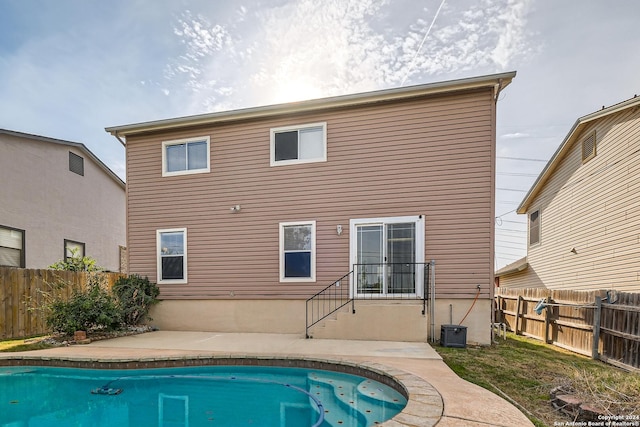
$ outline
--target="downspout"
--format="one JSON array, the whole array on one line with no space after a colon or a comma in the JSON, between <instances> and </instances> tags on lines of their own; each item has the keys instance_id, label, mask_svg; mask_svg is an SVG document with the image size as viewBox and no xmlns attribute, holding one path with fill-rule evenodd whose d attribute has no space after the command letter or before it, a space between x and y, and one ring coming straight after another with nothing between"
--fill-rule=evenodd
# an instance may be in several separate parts
<instances>
[{"instance_id":1,"label":"downspout","mask_svg":"<svg viewBox=\"0 0 640 427\"><path fill-rule=\"evenodd\" d=\"M497 137L496 133L497 119L497 104L500 93L504 87L503 83L503 79L498 79L498 84L494 86L494 107L493 111L494 119L493 129L494 147L494 154L492 157L492 167L494 172L492 175L492 192L493 196L492 199L493 218L492 229L493 255L491 258L491 265L492 271L491 280L489 285L490 293L490 305L491 309L490 316L491 325L493 325L496 321L496 309L494 301L495 299L495 235L496 237L495 228L496 221L495 214L495 182L496 184L495 174L496 162L495 157L497 149ZM493 342L493 326L491 326L490 336L490 342ZM478 293L479 296L480 289Z\"/></svg>"},{"instance_id":2,"label":"downspout","mask_svg":"<svg viewBox=\"0 0 640 427\"><path fill-rule=\"evenodd\" d=\"M498 79L498 84L493 87L495 88L494 103L498 104L497 103L499 95L503 88L503 79Z\"/></svg>"},{"instance_id":3,"label":"downspout","mask_svg":"<svg viewBox=\"0 0 640 427\"><path fill-rule=\"evenodd\" d=\"M121 143L123 147L126 147L126 145L125 141L123 141L116 131L112 135Z\"/></svg>"}]
</instances>

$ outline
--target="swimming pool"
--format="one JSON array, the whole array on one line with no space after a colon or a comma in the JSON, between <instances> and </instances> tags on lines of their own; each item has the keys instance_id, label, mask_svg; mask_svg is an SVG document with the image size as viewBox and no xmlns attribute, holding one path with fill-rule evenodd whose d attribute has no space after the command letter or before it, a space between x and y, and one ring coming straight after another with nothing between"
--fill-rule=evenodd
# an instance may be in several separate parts
<instances>
[{"instance_id":1,"label":"swimming pool","mask_svg":"<svg viewBox=\"0 0 640 427\"><path fill-rule=\"evenodd\" d=\"M0 367L0 426L57 426L66 425L89 426L173 427L184 426L197 427L201 426L320 427L358 427L373 426L391 418L401 411L407 403L406 398L395 389L374 380L355 375L318 369L246 366L210 366L124 370L82 369L41 366Z\"/></svg>"}]
</instances>

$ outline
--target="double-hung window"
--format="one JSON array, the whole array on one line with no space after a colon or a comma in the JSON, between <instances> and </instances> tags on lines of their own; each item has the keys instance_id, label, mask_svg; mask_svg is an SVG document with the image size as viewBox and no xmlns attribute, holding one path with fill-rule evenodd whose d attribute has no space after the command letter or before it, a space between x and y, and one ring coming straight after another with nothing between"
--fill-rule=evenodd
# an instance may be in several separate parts
<instances>
[{"instance_id":1,"label":"double-hung window","mask_svg":"<svg viewBox=\"0 0 640 427\"><path fill-rule=\"evenodd\" d=\"M315 237L316 224L314 220L307 222L292 222L280 223L280 282L302 282L306 281L311 282L315 281L316 250Z\"/></svg>"},{"instance_id":2,"label":"double-hung window","mask_svg":"<svg viewBox=\"0 0 640 427\"><path fill-rule=\"evenodd\" d=\"M301 163L320 162L327 161L326 122L305 125L274 128L271 129L271 147L270 145L271 166L275 166Z\"/></svg>"},{"instance_id":3,"label":"double-hung window","mask_svg":"<svg viewBox=\"0 0 640 427\"><path fill-rule=\"evenodd\" d=\"M187 283L187 232L186 228L178 228L172 229L157 230L157 278L158 283Z\"/></svg>"},{"instance_id":4,"label":"double-hung window","mask_svg":"<svg viewBox=\"0 0 640 427\"><path fill-rule=\"evenodd\" d=\"M199 138L193 138L169 141L162 142L162 176L168 176L210 172L210 137L201 137Z\"/></svg>"},{"instance_id":5,"label":"double-hung window","mask_svg":"<svg viewBox=\"0 0 640 427\"><path fill-rule=\"evenodd\" d=\"M0 226L0 266L7 266L25 268L25 231L9 227Z\"/></svg>"}]
</instances>

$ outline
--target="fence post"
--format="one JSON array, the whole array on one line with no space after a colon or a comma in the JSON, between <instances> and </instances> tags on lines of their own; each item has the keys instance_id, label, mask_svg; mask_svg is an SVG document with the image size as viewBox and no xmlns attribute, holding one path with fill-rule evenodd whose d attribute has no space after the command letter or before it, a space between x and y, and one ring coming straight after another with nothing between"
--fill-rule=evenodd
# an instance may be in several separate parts
<instances>
[{"instance_id":1,"label":"fence post","mask_svg":"<svg viewBox=\"0 0 640 427\"><path fill-rule=\"evenodd\" d=\"M599 359L599 344L600 326L601 320L602 298L599 296L595 296L595 309L594 318L593 335L592 358L596 360Z\"/></svg>"},{"instance_id":2,"label":"fence post","mask_svg":"<svg viewBox=\"0 0 640 427\"><path fill-rule=\"evenodd\" d=\"M544 335L545 343L548 344L549 342L549 335L550 315L550 310L551 308L548 304L545 308L545 337ZM550 303L551 298L547 296L546 300L547 304Z\"/></svg>"},{"instance_id":3,"label":"fence post","mask_svg":"<svg viewBox=\"0 0 640 427\"><path fill-rule=\"evenodd\" d=\"M515 321L515 334L518 335L518 330L520 314L520 311L522 304L521 305L522 300L522 296L519 295L518 297L516 310Z\"/></svg>"}]
</instances>

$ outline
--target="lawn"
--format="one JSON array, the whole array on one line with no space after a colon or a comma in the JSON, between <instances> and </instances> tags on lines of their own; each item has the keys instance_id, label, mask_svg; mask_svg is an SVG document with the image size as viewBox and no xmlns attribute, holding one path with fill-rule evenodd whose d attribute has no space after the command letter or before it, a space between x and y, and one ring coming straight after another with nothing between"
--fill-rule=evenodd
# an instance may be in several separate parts
<instances>
[{"instance_id":1,"label":"lawn","mask_svg":"<svg viewBox=\"0 0 640 427\"><path fill-rule=\"evenodd\" d=\"M442 356L446 364L456 372L460 377L485 388L511 401L527 415L536 426L554 426L554 422L565 423L573 419L554 409L550 402L550 392L554 387L561 386L566 389L574 390L575 394L595 407L611 415L640 415L640 374L628 372L599 361L594 360L524 337L509 334L506 340L501 339L495 344L489 347L468 347L464 349L435 346L436 351Z\"/></svg>"},{"instance_id":2,"label":"lawn","mask_svg":"<svg viewBox=\"0 0 640 427\"><path fill-rule=\"evenodd\" d=\"M40 337L36 338L22 339L10 340L6 340L0 341L0 352L16 352L33 350L44 349L53 347L53 345L47 342L46 339L48 337Z\"/></svg>"}]
</instances>

